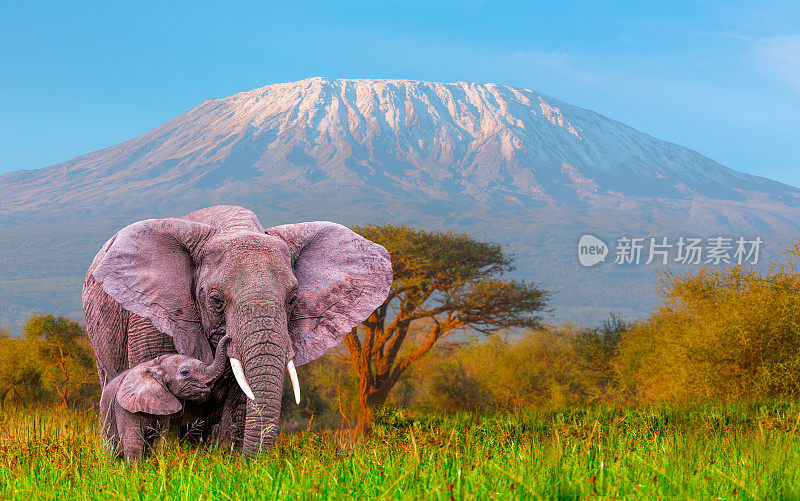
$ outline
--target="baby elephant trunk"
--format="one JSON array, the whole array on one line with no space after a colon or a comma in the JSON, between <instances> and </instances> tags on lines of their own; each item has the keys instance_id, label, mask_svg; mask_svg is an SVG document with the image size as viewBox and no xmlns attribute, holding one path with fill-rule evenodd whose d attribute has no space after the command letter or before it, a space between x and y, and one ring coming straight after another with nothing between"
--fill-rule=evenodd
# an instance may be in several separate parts
<instances>
[{"instance_id":1,"label":"baby elephant trunk","mask_svg":"<svg viewBox=\"0 0 800 501\"><path fill-rule=\"evenodd\" d=\"M231 340L230 335L226 335L219 341L214 360L211 365L207 366L206 373L206 384L209 385L213 384L216 380L220 378L227 366L227 357L228 347Z\"/></svg>"}]
</instances>

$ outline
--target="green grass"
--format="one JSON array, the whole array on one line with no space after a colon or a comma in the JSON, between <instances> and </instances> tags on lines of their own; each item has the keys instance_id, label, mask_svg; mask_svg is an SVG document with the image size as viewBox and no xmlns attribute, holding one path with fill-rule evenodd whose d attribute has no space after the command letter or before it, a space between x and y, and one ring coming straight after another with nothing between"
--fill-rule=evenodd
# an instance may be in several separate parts
<instances>
[{"instance_id":1,"label":"green grass","mask_svg":"<svg viewBox=\"0 0 800 501\"><path fill-rule=\"evenodd\" d=\"M381 415L371 438L355 443L348 433L326 430L282 433L274 450L263 458L248 462L217 449L200 449L168 439L153 457L134 465L108 461L98 449L97 427L92 414L5 411L0 424L0 498L7 499L300 499L315 498L402 499L488 499L602 497L608 498L777 499L800 499L800 403L776 402L767 404L719 404L686 408L633 409L600 407L482 417L467 415L440 417L397 412Z\"/></svg>"}]
</instances>

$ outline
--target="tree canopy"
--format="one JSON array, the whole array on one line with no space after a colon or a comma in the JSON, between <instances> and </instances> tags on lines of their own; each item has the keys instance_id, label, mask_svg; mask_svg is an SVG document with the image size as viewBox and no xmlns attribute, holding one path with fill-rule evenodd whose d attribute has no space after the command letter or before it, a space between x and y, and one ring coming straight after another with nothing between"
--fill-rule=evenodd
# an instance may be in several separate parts
<instances>
[{"instance_id":1,"label":"tree canopy","mask_svg":"<svg viewBox=\"0 0 800 501\"><path fill-rule=\"evenodd\" d=\"M427 231L406 226L386 225L369 225L353 229L366 238L387 248L391 256L394 278L388 299L358 328L353 330L345 340L360 380L360 394L363 422L369 422L372 407L385 401L386 397L408 366L429 351L439 339L458 331L473 330L486 334L509 328L534 328L540 325L548 294L536 285L510 279L503 275L513 270L512 258L504 252L500 244L476 240L466 233Z\"/></svg>"}]
</instances>

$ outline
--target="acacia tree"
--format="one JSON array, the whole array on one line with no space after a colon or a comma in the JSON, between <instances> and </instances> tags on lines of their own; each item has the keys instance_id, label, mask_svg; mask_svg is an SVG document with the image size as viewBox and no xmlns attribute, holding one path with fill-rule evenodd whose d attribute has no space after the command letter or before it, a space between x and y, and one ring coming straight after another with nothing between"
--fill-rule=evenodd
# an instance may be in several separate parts
<instances>
[{"instance_id":1,"label":"acacia tree","mask_svg":"<svg viewBox=\"0 0 800 501\"><path fill-rule=\"evenodd\" d=\"M513 269L511 257L505 254L500 244L475 240L467 234L429 231L394 225L368 225L353 229L366 238L384 246L391 255L394 279L388 298L370 317L346 336L345 341L359 380L359 395L361 414L358 427L364 431L370 424L374 407L383 403L408 366L428 352L439 339L457 332L470 329L487 334L503 329L518 327L533 328L539 325L548 293L535 285L509 279L501 276Z\"/></svg>"}]
</instances>

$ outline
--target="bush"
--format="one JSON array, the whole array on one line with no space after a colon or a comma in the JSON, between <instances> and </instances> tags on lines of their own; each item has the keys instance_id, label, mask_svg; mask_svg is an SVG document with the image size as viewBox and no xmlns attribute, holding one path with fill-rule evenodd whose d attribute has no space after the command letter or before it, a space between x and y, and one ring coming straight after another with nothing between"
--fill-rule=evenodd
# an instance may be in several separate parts
<instances>
[{"instance_id":1,"label":"bush","mask_svg":"<svg viewBox=\"0 0 800 501\"><path fill-rule=\"evenodd\" d=\"M44 371L36 359L31 355L34 351L26 340L12 337L5 331L0 334L0 407L4 407L7 402L18 404L30 402L36 402L42 399Z\"/></svg>"},{"instance_id":2,"label":"bush","mask_svg":"<svg viewBox=\"0 0 800 501\"><path fill-rule=\"evenodd\" d=\"M632 326L613 313L610 318L600 328L585 328L581 329L571 337L577 373L583 389L585 399L591 401L616 397L617 391L617 380L616 361L623 336Z\"/></svg>"},{"instance_id":3,"label":"bush","mask_svg":"<svg viewBox=\"0 0 800 501\"><path fill-rule=\"evenodd\" d=\"M720 398L744 398L800 394L800 275L797 270L798 249L794 248L785 264L763 271L737 266L725 269L703 269L694 273L662 275L659 292L666 302L643 323L635 327L623 340L618 361L620 377L628 392L644 400L702 400Z\"/></svg>"},{"instance_id":4,"label":"bush","mask_svg":"<svg viewBox=\"0 0 800 501\"><path fill-rule=\"evenodd\" d=\"M58 317L40 313L29 318L22 331L23 338L14 338L5 333L0 338L0 404L10 401L16 404L51 403L66 407L91 407L99 401L100 389L91 348L85 330L79 323L64 316Z\"/></svg>"},{"instance_id":5,"label":"bush","mask_svg":"<svg viewBox=\"0 0 800 501\"><path fill-rule=\"evenodd\" d=\"M488 337L474 336L458 342L452 342L437 347L398 384L397 393L387 401L391 405L439 412L476 411L484 413L545 407L554 408L568 404L589 402L616 397L617 388L614 363L622 334L631 326L613 315L603 326L578 328L570 324Z\"/></svg>"}]
</instances>

